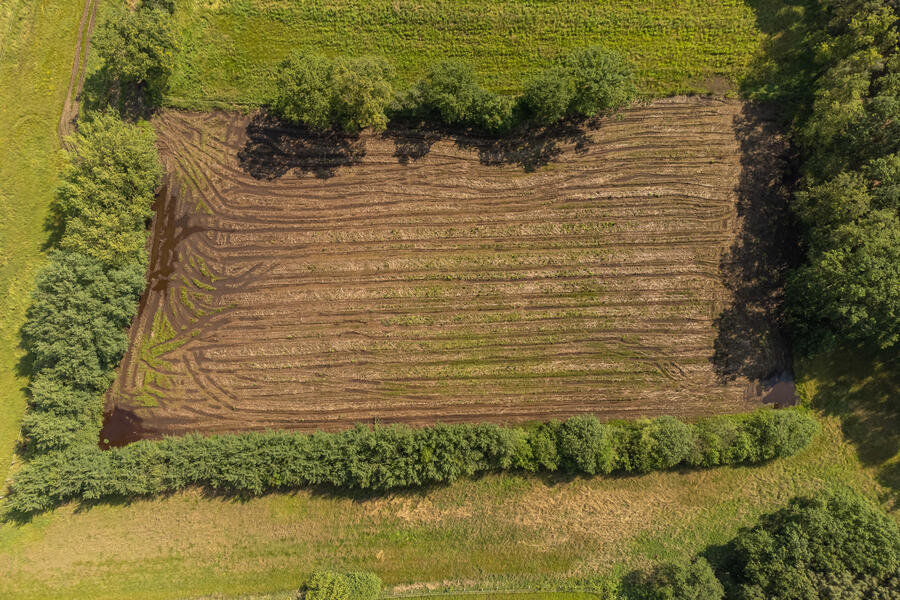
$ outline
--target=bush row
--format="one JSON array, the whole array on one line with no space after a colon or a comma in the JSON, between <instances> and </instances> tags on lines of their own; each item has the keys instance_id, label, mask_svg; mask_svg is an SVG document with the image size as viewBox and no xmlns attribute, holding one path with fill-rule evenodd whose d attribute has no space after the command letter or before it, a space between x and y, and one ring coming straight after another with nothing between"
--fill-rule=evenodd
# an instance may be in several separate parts
<instances>
[{"instance_id":1,"label":"bush row","mask_svg":"<svg viewBox=\"0 0 900 600\"><path fill-rule=\"evenodd\" d=\"M573 417L563 422L549 422L528 430L484 424L439 425L417 428L398 425L372 428L360 426L343 432L302 434L283 432L252 433L203 437L198 435L139 442L102 452L96 445L75 446L33 458L15 478L10 504L13 510L23 513L37 512L72 499L98 500L103 498L148 496L201 485L227 494L257 495L273 490L325 485L336 489L381 491L449 482L479 473L508 470L578 474L638 473L682 467L700 467L757 462L790 455L805 447L819 426L813 416L803 409L763 410L745 415L711 417L690 425L671 417L605 424L590 416Z\"/></svg>"},{"instance_id":2,"label":"bush row","mask_svg":"<svg viewBox=\"0 0 900 600\"><path fill-rule=\"evenodd\" d=\"M811 351L850 339L890 347L900 342L900 63L897 3L890 0L814 0L785 34L798 37L796 54L775 57L774 65L783 72L776 98L796 101L793 136L803 155L803 181L793 206L803 225L807 261L788 280L789 315L796 338Z\"/></svg>"},{"instance_id":3,"label":"bush row","mask_svg":"<svg viewBox=\"0 0 900 600\"><path fill-rule=\"evenodd\" d=\"M391 84L393 69L385 60L371 57L333 59L310 53L295 53L282 62L278 71L278 95L270 102L273 111L286 120L319 129L339 128L346 132L354 132L367 127L383 129L391 117L414 118L440 122L450 126L473 127L492 132L502 132L521 122L549 125L568 117L581 118L595 116L627 105L635 96L631 67L619 54L599 47L591 47L574 52L538 75L526 85L524 93L515 98L494 94L480 85L474 72L468 65L457 61L445 61L432 66L421 80L407 90L395 92Z\"/></svg>"},{"instance_id":4,"label":"bush row","mask_svg":"<svg viewBox=\"0 0 900 600\"><path fill-rule=\"evenodd\" d=\"M113 114L99 114L80 122L77 133L71 138L67 164L54 208L60 231L58 249L51 252L49 262L39 273L21 335L32 375L29 411L23 421L22 432L29 452L50 452L76 444L97 445L104 394L128 343L126 331L136 313L138 299L145 286L147 221L152 214L151 205L162 174L152 130L148 126L126 124Z\"/></svg>"}]
</instances>

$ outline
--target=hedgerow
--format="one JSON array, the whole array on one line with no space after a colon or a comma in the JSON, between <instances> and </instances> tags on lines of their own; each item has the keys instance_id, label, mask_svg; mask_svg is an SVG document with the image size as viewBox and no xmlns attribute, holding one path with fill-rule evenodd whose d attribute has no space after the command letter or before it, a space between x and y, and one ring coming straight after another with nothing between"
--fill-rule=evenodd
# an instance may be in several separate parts
<instances>
[{"instance_id":1,"label":"hedgerow","mask_svg":"<svg viewBox=\"0 0 900 600\"><path fill-rule=\"evenodd\" d=\"M448 60L432 65L421 79L408 89L396 94L390 84L392 69L385 60L369 57L351 59L331 58L309 53L294 53L279 65L277 93L270 105L273 111L285 120L318 129L338 128L351 133L366 127L383 129L391 118L417 118L456 127L468 127L501 134L516 125L530 122L539 125L551 125L562 119L593 117L622 107L631 102L635 94L632 69L621 55L600 47L589 47L564 57L533 80L521 96L513 97L494 94L480 84L472 67L458 60Z\"/></svg>"},{"instance_id":2,"label":"hedgerow","mask_svg":"<svg viewBox=\"0 0 900 600\"><path fill-rule=\"evenodd\" d=\"M505 471L548 472L559 471L572 475L647 472L653 470L753 463L792 454L805 447L818 428L817 420L803 408L760 411L748 414L710 417L692 425L667 417L631 422L602 423L593 416L576 416L564 422L550 422L529 430L485 424L438 425L416 428L399 425L355 428L340 432L303 434L276 431L210 436L190 435L138 442L104 451L93 445L79 445L33 458L15 479L10 507L21 514L41 511L68 500L147 496L201 486L226 494L258 495L271 491L322 485L334 489L383 491L445 483L481 473Z\"/></svg>"}]
</instances>

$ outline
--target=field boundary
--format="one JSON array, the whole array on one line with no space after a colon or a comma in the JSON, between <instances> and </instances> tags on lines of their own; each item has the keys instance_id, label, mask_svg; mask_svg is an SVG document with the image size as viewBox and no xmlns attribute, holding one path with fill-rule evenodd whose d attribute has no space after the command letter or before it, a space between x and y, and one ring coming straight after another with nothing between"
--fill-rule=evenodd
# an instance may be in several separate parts
<instances>
[{"instance_id":1,"label":"field boundary","mask_svg":"<svg viewBox=\"0 0 900 600\"><path fill-rule=\"evenodd\" d=\"M87 69L87 60L90 47L90 40L95 24L98 0L86 0L80 21L69 84L58 127L60 143L63 147L67 147L66 139L72 132L79 110L78 99L82 91Z\"/></svg>"}]
</instances>

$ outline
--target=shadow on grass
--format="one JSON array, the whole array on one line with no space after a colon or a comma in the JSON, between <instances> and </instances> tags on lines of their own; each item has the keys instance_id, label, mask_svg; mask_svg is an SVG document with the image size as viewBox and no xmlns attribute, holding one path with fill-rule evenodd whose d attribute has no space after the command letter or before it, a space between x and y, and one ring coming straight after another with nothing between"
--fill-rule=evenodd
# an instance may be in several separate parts
<instances>
[{"instance_id":1,"label":"shadow on grass","mask_svg":"<svg viewBox=\"0 0 900 600\"><path fill-rule=\"evenodd\" d=\"M81 93L78 98L82 112L101 111L110 108L114 108L125 121L149 120L163 102L161 92L148 90L145 85L135 84L127 84L119 82L104 66L86 76L83 85Z\"/></svg>"},{"instance_id":2,"label":"shadow on grass","mask_svg":"<svg viewBox=\"0 0 900 600\"><path fill-rule=\"evenodd\" d=\"M812 83L819 73L819 68L815 63L815 52L820 42L828 41L825 25L827 18L822 9L822 3L817 0L746 0L755 13L757 28L767 36L762 43L761 50L754 58L740 84L741 96L757 100L774 100L781 104L785 120L808 113L811 105Z\"/></svg>"},{"instance_id":3,"label":"shadow on grass","mask_svg":"<svg viewBox=\"0 0 900 600\"><path fill-rule=\"evenodd\" d=\"M802 361L802 372L812 386L812 405L826 414L840 418L843 434L855 447L859 458L864 465L875 469L877 481L887 489L881 500L894 509L900 507L900 351L895 349L879 352L862 347L855 347L824 354Z\"/></svg>"}]
</instances>

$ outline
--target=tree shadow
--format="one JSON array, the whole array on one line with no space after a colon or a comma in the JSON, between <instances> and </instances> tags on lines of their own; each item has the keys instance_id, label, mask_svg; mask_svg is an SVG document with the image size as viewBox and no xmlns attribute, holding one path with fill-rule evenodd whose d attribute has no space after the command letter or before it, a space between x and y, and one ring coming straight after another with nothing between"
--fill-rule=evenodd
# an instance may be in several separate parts
<instances>
[{"instance_id":1,"label":"tree shadow","mask_svg":"<svg viewBox=\"0 0 900 600\"><path fill-rule=\"evenodd\" d=\"M446 137L448 133L439 129L422 127L414 128L406 128L396 125L382 133L382 138L393 142L395 146L393 156L397 158L398 162L405 165L425 157L431 150L433 144Z\"/></svg>"},{"instance_id":2,"label":"tree shadow","mask_svg":"<svg viewBox=\"0 0 900 600\"><path fill-rule=\"evenodd\" d=\"M742 166L737 192L738 236L720 263L720 275L733 300L715 319L717 335L714 345L713 365L720 380L726 381L741 377L757 380L766 379L791 369L791 351L784 316L784 283L789 270L798 264L802 256L798 244L798 225L789 204L796 177L795 161L785 136L780 134L780 114L774 106L748 103L735 119L734 128L740 145Z\"/></svg>"},{"instance_id":3,"label":"tree shadow","mask_svg":"<svg viewBox=\"0 0 900 600\"><path fill-rule=\"evenodd\" d=\"M149 120L158 109L162 101L161 93L149 91L145 85L123 83L119 82L115 76L109 72L105 65L85 76L82 88L77 100L83 111L98 111L113 107L124 120L134 122L141 120Z\"/></svg>"},{"instance_id":4,"label":"tree shadow","mask_svg":"<svg viewBox=\"0 0 900 600\"><path fill-rule=\"evenodd\" d=\"M541 128L527 128L517 131L510 135L497 138L475 138L467 136L457 136L456 143L458 147L477 150L480 163L491 166L515 164L521 167L527 172L531 172L550 163L562 154L564 145L574 145L575 154L583 154L593 142L587 134L583 124L576 122L564 122L553 126Z\"/></svg>"},{"instance_id":5,"label":"tree shadow","mask_svg":"<svg viewBox=\"0 0 900 600\"><path fill-rule=\"evenodd\" d=\"M900 508L900 408L900 353L895 350L879 351L860 345L819 355L803 361L803 372L814 380L813 406L826 414L839 417L843 434L855 447L858 457L863 464L874 469L876 480L887 489L881 499L892 509Z\"/></svg>"},{"instance_id":6,"label":"tree shadow","mask_svg":"<svg viewBox=\"0 0 900 600\"><path fill-rule=\"evenodd\" d=\"M454 128L430 123L394 121L382 135L383 139L391 140L395 145L394 155L402 165L425 158L436 141L450 138L458 148L477 152L480 163L487 166L518 165L528 172L532 172L558 158L564 150L564 146L573 145L576 153L584 153L593 142L586 130L599 126L600 119L587 121L568 121L547 127L523 125L503 135L492 134L478 130Z\"/></svg>"},{"instance_id":7,"label":"tree shadow","mask_svg":"<svg viewBox=\"0 0 900 600\"><path fill-rule=\"evenodd\" d=\"M260 111L251 121L246 130L248 140L237 155L242 169L256 179L271 181L281 177L290 171L309 173L319 178L329 178L334 176L338 168L357 164L365 155L365 143L359 136L335 132L319 132L285 123L266 111Z\"/></svg>"},{"instance_id":8,"label":"tree shadow","mask_svg":"<svg viewBox=\"0 0 900 600\"><path fill-rule=\"evenodd\" d=\"M111 411L104 412L102 426L99 439L99 447L104 450L115 447L121 447L133 442L146 438L148 433L143 426L143 419L133 412L114 406Z\"/></svg>"}]
</instances>

